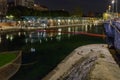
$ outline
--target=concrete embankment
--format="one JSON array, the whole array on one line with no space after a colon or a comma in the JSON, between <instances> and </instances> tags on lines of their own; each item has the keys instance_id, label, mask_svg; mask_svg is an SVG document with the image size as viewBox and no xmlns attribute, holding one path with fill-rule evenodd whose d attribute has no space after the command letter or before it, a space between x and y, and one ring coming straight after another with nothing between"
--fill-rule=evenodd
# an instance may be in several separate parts
<instances>
[{"instance_id":1,"label":"concrete embankment","mask_svg":"<svg viewBox=\"0 0 120 80\"><path fill-rule=\"evenodd\" d=\"M108 49L106 44L90 44L92 45L88 45L80 47L76 49L60 63L57 67L44 78L42 79L45 80L119 80L120 78L120 69L118 65L116 63L114 59L110 53Z\"/></svg>"},{"instance_id":2,"label":"concrete embankment","mask_svg":"<svg viewBox=\"0 0 120 80\"><path fill-rule=\"evenodd\" d=\"M19 69L21 65L21 58L22 52L20 51L17 52L16 50L16 54L15 52L16 56L16 58L10 62L1 67L0 68L0 80L9 80L15 73L16 75L16 73ZM14 52L13 51L13 53L14 53ZM9 52L9 54L10 54L10 53Z\"/></svg>"}]
</instances>

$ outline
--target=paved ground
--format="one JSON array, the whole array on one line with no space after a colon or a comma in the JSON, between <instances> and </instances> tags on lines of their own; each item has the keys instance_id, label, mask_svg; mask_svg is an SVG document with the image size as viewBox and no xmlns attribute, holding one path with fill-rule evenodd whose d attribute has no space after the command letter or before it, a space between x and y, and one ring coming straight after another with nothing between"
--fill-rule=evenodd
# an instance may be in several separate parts
<instances>
[{"instance_id":1,"label":"paved ground","mask_svg":"<svg viewBox=\"0 0 120 80\"><path fill-rule=\"evenodd\" d=\"M119 67L114 60L108 49L106 44L92 44L90 45L82 46L76 49L60 63L57 67L44 78L42 79L45 80L86 80L84 79L93 80L119 80L120 78L120 76L117 74L120 74L120 69Z\"/></svg>"}]
</instances>

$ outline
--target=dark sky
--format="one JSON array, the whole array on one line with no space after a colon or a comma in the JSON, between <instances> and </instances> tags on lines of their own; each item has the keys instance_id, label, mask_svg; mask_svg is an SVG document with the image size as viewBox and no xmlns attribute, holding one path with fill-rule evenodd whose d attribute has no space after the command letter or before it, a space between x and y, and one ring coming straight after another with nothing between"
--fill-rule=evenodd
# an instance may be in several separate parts
<instances>
[{"instance_id":1,"label":"dark sky","mask_svg":"<svg viewBox=\"0 0 120 80\"><path fill-rule=\"evenodd\" d=\"M110 2L110 0L35 0L41 4L46 6L50 9L64 9L68 11L71 11L76 8L80 8L85 12L93 11L96 12L101 12L105 11Z\"/></svg>"},{"instance_id":2,"label":"dark sky","mask_svg":"<svg viewBox=\"0 0 120 80\"><path fill-rule=\"evenodd\" d=\"M109 4L110 4L112 0L35 0L35 2L37 2L41 4L41 5L45 5L46 6L51 10L56 10L60 9L60 10L64 9L65 10L73 12L71 11L74 10L76 8L81 8L83 12L86 12L84 13L89 12L104 12L107 8ZM119 6L120 4L120 0L116 0L119 1L119 5L118 3Z\"/></svg>"}]
</instances>

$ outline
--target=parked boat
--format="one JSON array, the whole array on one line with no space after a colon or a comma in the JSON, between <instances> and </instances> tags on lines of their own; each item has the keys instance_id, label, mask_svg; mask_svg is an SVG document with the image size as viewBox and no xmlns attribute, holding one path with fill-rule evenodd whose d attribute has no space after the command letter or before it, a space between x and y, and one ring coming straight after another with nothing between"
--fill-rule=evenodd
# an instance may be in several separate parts
<instances>
[{"instance_id":1,"label":"parked boat","mask_svg":"<svg viewBox=\"0 0 120 80\"><path fill-rule=\"evenodd\" d=\"M106 36L106 41L111 49L112 48L114 47L117 52L120 53L120 19L113 19L115 20L111 20L107 21L104 23L105 33L107 37Z\"/></svg>"}]
</instances>

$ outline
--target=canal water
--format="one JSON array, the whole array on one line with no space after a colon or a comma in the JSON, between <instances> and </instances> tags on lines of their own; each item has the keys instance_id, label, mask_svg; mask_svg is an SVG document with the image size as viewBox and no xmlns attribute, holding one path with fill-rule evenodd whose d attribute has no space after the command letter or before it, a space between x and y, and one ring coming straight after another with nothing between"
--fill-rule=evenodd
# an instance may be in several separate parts
<instances>
[{"instance_id":1,"label":"canal water","mask_svg":"<svg viewBox=\"0 0 120 80\"><path fill-rule=\"evenodd\" d=\"M31 32L27 31L13 32L6 33L4 34L0 34L0 51L16 50L20 49L21 51L22 46L27 45L29 43L33 43L39 41L40 43L44 43L44 42L46 43L50 41L60 41L62 39L66 38L70 38L71 36L78 35L79 33L79 32L83 31L81 32L95 33L100 34L104 34L103 27L101 26L83 25L85 26L80 26L66 27L56 28L44 29L32 31ZM78 31L78 34L77 33Z\"/></svg>"},{"instance_id":2,"label":"canal water","mask_svg":"<svg viewBox=\"0 0 120 80\"><path fill-rule=\"evenodd\" d=\"M0 39L0 49L1 53L3 51L23 50L22 59L22 65L18 72L9 80L40 80L46 75L62 60L68 55L76 48L83 45L98 43L104 43L105 41L103 37L99 37L84 35L79 33L80 31L85 32L99 34L104 34L103 25L97 25L99 26L91 25L86 25L82 26L76 26L70 27L54 28L44 29L32 31L31 32L29 31L13 32L11 33L1 34Z\"/></svg>"}]
</instances>

